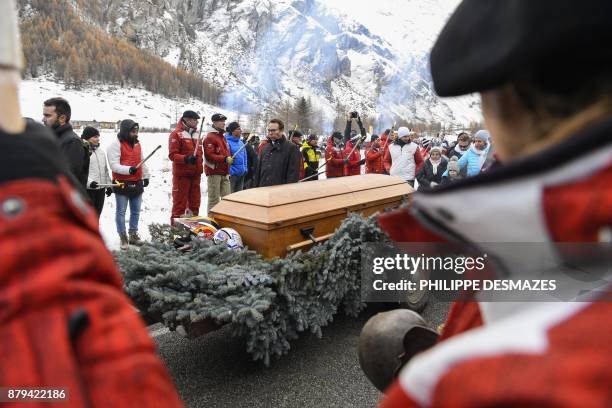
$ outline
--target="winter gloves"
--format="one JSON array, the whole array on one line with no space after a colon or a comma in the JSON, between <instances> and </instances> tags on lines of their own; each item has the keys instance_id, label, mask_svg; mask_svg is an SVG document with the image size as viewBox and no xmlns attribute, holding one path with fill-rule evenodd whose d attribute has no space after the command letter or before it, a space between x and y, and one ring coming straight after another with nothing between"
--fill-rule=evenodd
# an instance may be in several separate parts
<instances>
[{"instance_id":1,"label":"winter gloves","mask_svg":"<svg viewBox=\"0 0 612 408\"><path fill-rule=\"evenodd\" d=\"M191 155L186 155L184 159L185 164L189 164L194 165L197 163L197 156Z\"/></svg>"},{"instance_id":2,"label":"winter gloves","mask_svg":"<svg viewBox=\"0 0 612 408\"><path fill-rule=\"evenodd\" d=\"M133 166L129 168L129 174L131 175L135 175L137 173L138 169L137 167Z\"/></svg>"},{"instance_id":3,"label":"winter gloves","mask_svg":"<svg viewBox=\"0 0 612 408\"><path fill-rule=\"evenodd\" d=\"M112 195L113 191L113 189L109 187L108 189L107 187L105 193L106 197L110 197Z\"/></svg>"},{"instance_id":4,"label":"winter gloves","mask_svg":"<svg viewBox=\"0 0 612 408\"><path fill-rule=\"evenodd\" d=\"M233 158L228 156L227 158L226 156L226 163L229 165L233 165L231 164L235 161L234 160Z\"/></svg>"},{"instance_id":5,"label":"winter gloves","mask_svg":"<svg viewBox=\"0 0 612 408\"><path fill-rule=\"evenodd\" d=\"M90 187L88 188L93 190L97 189L98 185L98 183L96 181L92 181L89 186Z\"/></svg>"},{"instance_id":6,"label":"winter gloves","mask_svg":"<svg viewBox=\"0 0 612 408\"><path fill-rule=\"evenodd\" d=\"M149 179L147 178L145 179L143 179L143 185L144 187L148 187L149 183Z\"/></svg>"}]
</instances>

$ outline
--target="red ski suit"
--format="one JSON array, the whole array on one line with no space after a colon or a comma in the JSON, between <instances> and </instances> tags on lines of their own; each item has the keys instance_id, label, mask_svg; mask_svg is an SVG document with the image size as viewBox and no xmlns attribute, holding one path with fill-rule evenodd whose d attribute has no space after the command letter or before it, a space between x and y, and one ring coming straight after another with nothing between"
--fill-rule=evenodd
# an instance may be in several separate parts
<instances>
[{"instance_id":1,"label":"red ski suit","mask_svg":"<svg viewBox=\"0 0 612 408\"><path fill-rule=\"evenodd\" d=\"M333 143L332 138L329 138L326 149L326 178L340 177L344 176L344 163L343 148L335 147Z\"/></svg>"},{"instance_id":2,"label":"red ski suit","mask_svg":"<svg viewBox=\"0 0 612 408\"><path fill-rule=\"evenodd\" d=\"M612 302L601 301L592 303L566 302L524 303L457 303L452 307L440 341L436 346L416 356L407 363L381 403L383 408L411 407L572 406L609 407L612 382L612 325L607 323L612 319ZM469 242L553 242L596 242L609 234L612 223L612 138L612 118L603 123L581 132L546 151L430 193L414 195L413 212L406 209L381 216L379 222L394 240L400 242L443 242L442 236L462 237ZM464 205L478 205L479 217L471 217ZM600 292L610 298L610 286Z\"/></svg>"},{"instance_id":3,"label":"red ski suit","mask_svg":"<svg viewBox=\"0 0 612 408\"><path fill-rule=\"evenodd\" d=\"M381 145L379 139L373 143L369 143L366 147L366 174L384 174L385 170L383 160L383 153Z\"/></svg>"},{"instance_id":4,"label":"red ski suit","mask_svg":"<svg viewBox=\"0 0 612 408\"><path fill-rule=\"evenodd\" d=\"M344 151L344 158L348 158L348 162L345 166L344 173L347 176L361 175L361 167L360 163L361 159L361 155L359 147L355 148L351 155L354 145L352 141L347 141Z\"/></svg>"},{"instance_id":5,"label":"red ski suit","mask_svg":"<svg viewBox=\"0 0 612 408\"><path fill-rule=\"evenodd\" d=\"M172 162L172 172L173 176L172 185L172 194L173 202L171 220L171 225L174 219L182 216L188 207L194 216L199 215L199 211L201 199L200 187L201 177L203 170L203 157L202 140L198 141L198 135L195 131L186 129L182 121L180 121L175 130L169 135L169 158ZM185 163L185 156L194 155L194 151L197 158L196 164L189 164ZM198 147L196 151L196 144Z\"/></svg>"}]
</instances>

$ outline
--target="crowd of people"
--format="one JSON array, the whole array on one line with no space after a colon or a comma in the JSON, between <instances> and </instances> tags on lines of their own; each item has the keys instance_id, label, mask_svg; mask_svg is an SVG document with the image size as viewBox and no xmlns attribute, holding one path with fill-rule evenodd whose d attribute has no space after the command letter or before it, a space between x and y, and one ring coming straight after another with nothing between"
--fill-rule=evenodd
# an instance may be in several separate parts
<instances>
[{"instance_id":1,"label":"crowd of people","mask_svg":"<svg viewBox=\"0 0 612 408\"><path fill-rule=\"evenodd\" d=\"M396 130L388 129L379 137L376 133L368 136L358 112L348 112L344 133L335 130L325 143L324 153L319 148L319 137L315 134L304 134L296 129L286 132L284 122L274 118L267 123L267 136L262 142L257 135L244 132L238 122L227 123L227 117L219 112L210 117L212 124L203 136L200 114L188 109L182 115L168 141L168 157L172 164L172 204L170 224L174 219L200 215L202 173L207 177L207 213L226 195L246 189L318 180L323 173L327 179L360 175L365 164L365 174L383 174L400 177L413 187L418 184L418 191L430 191L438 186L479 174L496 162L488 131L478 131L473 137L465 132L459 134L455 144L450 143L443 137L425 138L405 127ZM99 216L103 210L105 199L115 193L116 205L115 221L122 248L143 244L138 231L143 191L149 184L150 176L138 137L139 124L130 119L122 120L117 137L105 152L100 147L100 131L90 126L84 128L79 139L71 124L71 107L67 100L56 96L44 102L42 122L54 132L66 163L76 180L85 190ZM127 230L125 225L128 206L130 214ZM358 131L352 128L356 121Z\"/></svg>"}]
</instances>

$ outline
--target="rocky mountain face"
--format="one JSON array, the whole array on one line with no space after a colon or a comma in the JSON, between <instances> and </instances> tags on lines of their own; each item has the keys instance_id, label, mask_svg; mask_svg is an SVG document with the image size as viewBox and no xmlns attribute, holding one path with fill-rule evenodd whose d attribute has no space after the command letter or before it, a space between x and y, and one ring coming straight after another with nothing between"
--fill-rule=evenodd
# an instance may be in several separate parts
<instances>
[{"instance_id":1,"label":"rocky mountain face","mask_svg":"<svg viewBox=\"0 0 612 408\"><path fill-rule=\"evenodd\" d=\"M140 47L154 52L173 64L201 73L204 77L227 90L222 99L226 108L248 112L259 111L282 100L306 96L333 120L338 104L378 117L380 122L390 121L394 115L417 121L467 122L480 119L479 106L474 97L460 100L441 100L434 94L429 75L427 52L422 50L398 49L402 43L391 44L386 39L372 33L366 26L327 6L322 0L76 0L80 15L103 28L111 34L123 37ZM411 28L409 21L397 28L409 32ZM380 20L385 14L371 16ZM438 0L429 0L425 3L434 3Z\"/></svg>"}]
</instances>

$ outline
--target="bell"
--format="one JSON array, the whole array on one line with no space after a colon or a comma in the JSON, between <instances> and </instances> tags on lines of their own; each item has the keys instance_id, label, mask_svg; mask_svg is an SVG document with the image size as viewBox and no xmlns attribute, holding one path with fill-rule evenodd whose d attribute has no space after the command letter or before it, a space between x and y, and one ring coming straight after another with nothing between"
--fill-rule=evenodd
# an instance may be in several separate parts
<instances>
[{"instance_id":1,"label":"bell","mask_svg":"<svg viewBox=\"0 0 612 408\"><path fill-rule=\"evenodd\" d=\"M380 313L369 319L360 334L358 351L360 366L367 377L378 390L384 391L391 385L402 367L415 355L427 349L435 344L438 336L437 332L430 328L419 314L407 309L397 309L391 311Z\"/></svg>"}]
</instances>

